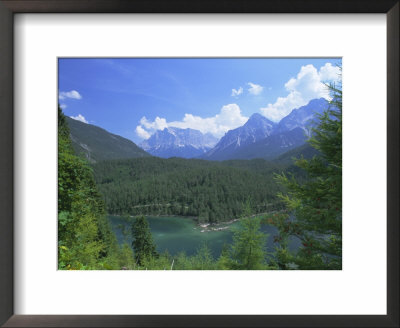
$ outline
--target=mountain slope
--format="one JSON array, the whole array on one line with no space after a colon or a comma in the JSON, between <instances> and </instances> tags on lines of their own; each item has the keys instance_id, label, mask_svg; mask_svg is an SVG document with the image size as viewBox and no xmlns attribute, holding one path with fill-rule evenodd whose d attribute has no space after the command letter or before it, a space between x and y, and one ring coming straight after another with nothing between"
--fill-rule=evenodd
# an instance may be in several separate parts
<instances>
[{"instance_id":1,"label":"mountain slope","mask_svg":"<svg viewBox=\"0 0 400 328\"><path fill-rule=\"evenodd\" d=\"M275 158L281 154L287 151L297 147L305 143L307 139L307 137L303 129L297 127L292 130L274 134L268 137L258 141L252 144L242 148L236 151L233 155L235 159L248 159L261 158L270 160Z\"/></svg>"},{"instance_id":2,"label":"mountain slope","mask_svg":"<svg viewBox=\"0 0 400 328\"><path fill-rule=\"evenodd\" d=\"M292 149L280 155L272 161L281 164L288 165L293 164L293 158L299 158L302 156L306 159L310 159L314 156L319 154L319 152L308 143L306 143L298 147Z\"/></svg>"},{"instance_id":3,"label":"mountain slope","mask_svg":"<svg viewBox=\"0 0 400 328\"><path fill-rule=\"evenodd\" d=\"M152 155L164 158L176 157L189 158L197 157L203 154L214 146L217 141L217 139L210 134L202 134L200 131L192 129L182 129L173 127L169 127L155 132L150 138L141 143L141 147Z\"/></svg>"},{"instance_id":4,"label":"mountain slope","mask_svg":"<svg viewBox=\"0 0 400 328\"><path fill-rule=\"evenodd\" d=\"M83 156L93 163L103 160L112 159L147 157L150 155L140 148L133 142L120 136L110 133L102 128L66 117L67 122L70 129L70 136L75 152Z\"/></svg>"},{"instance_id":5,"label":"mountain slope","mask_svg":"<svg viewBox=\"0 0 400 328\"><path fill-rule=\"evenodd\" d=\"M255 112L243 126L227 132L224 137L222 137L215 147L201 157L201 158L209 160L226 160L240 157L235 157L238 150L256 142L259 140L264 139L272 134L276 126L277 125L260 114L256 113Z\"/></svg>"},{"instance_id":6,"label":"mountain slope","mask_svg":"<svg viewBox=\"0 0 400 328\"><path fill-rule=\"evenodd\" d=\"M275 133L278 133L292 130L299 127L305 131L308 136L311 128L313 126L316 119L316 113L320 114L329 108L329 102L324 98L320 98L318 99L313 99L306 105L292 110L290 114L283 118L279 122Z\"/></svg>"}]
</instances>

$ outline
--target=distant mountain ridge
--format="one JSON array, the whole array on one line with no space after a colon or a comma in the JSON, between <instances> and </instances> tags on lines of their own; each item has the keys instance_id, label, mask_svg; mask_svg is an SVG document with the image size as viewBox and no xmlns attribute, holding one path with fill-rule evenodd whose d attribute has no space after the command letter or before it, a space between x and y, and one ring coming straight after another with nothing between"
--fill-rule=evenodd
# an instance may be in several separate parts
<instances>
[{"instance_id":1,"label":"distant mountain ridge","mask_svg":"<svg viewBox=\"0 0 400 328\"><path fill-rule=\"evenodd\" d=\"M186 129L182 129L174 127L169 127L157 131L148 139L143 141L140 145L141 147L152 155L164 158L176 157L191 158L197 157L203 154L212 148L217 143L218 139L208 133L204 134L197 130L188 128Z\"/></svg>"},{"instance_id":2,"label":"distant mountain ridge","mask_svg":"<svg viewBox=\"0 0 400 328\"><path fill-rule=\"evenodd\" d=\"M115 159L120 159L144 157L149 157L150 155L131 141L127 139L109 132L101 128L94 125L88 124L78 121L66 116L66 118L70 131L70 135L72 142L72 146L77 154L85 157L89 162L94 163L102 160Z\"/></svg>"},{"instance_id":3,"label":"distant mountain ridge","mask_svg":"<svg viewBox=\"0 0 400 328\"><path fill-rule=\"evenodd\" d=\"M220 140L215 147L200 158L214 160L220 160L233 159L232 155L240 149L265 138L271 135L277 125L260 114L254 113L243 126L228 131Z\"/></svg>"},{"instance_id":4,"label":"distant mountain ridge","mask_svg":"<svg viewBox=\"0 0 400 328\"><path fill-rule=\"evenodd\" d=\"M260 114L253 114L247 122L243 126L233 130L228 131L221 139L216 146L201 157L202 159L213 160L248 159L259 158L272 159L285 152L304 144L310 135L311 129L314 125L316 120L316 113L320 114L329 108L329 102L323 98L311 100L307 105L294 109L278 123L272 122Z\"/></svg>"},{"instance_id":5,"label":"distant mountain ridge","mask_svg":"<svg viewBox=\"0 0 400 328\"><path fill-rule=\"evenodd\" d=\"M292 110L290 114L280 120L277 127L276 132L283 132L294 129L299 127L305 131L308 136L310 131L314 124L316 119L315 113L320 114L329 108L329 102L324 98L320 98L311 100L308 104Z\"/></svg>"},{"instance_id":6,"label":"distant mountain ridge","mask_svg":"<svg viewBox=\"0 0 400 328\"><path fill-rule=\"evenodd\" d=\"M305 144L307 137L302 128L296 127L295 129L283 132L272 134L271 136L258 141L245 147L239 149L232 155L237 159L248 159L261 158L270 160L275 158L281 154L299 146Z\"/></svg>"},{"instance_id":7,"label":"distant mountain ridge","mask_svg":"<svg viewBox=\"0 0 400 328\"><path fill-rule=\"evenodd\" d=\"M304 144L309 137L311 129L316 123L316 113L320 114L329 108L329 102L323 98L311 100L308 104L292 110L290 114L283 118L280 122L276 123L257 113L253 114L243 126L230 130L219 140L210 134L203 134L199 130L171 127L156 131L151 137L140 144L141 148L131 141L120 136L111 133L99 127L66 117L70 130L73 147L77 153L87 158L90 162L94 163L102 160L146 157L151 155L166 158L174 157L195 158L220 161L238 159L251 159L260 158L270 160L279 157L280 155Z\"/></svg>"}]
</instances>

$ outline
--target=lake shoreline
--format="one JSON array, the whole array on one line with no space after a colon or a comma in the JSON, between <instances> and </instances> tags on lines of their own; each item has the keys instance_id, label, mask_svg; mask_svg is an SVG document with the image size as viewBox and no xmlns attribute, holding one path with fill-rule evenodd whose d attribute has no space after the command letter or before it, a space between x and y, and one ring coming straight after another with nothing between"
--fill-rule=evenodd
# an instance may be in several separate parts
<instances>
[{"instance_id":1,"label":"lake shoreline","mask_svg":"<svg viewBox=\"0 0 400 328\"><path fill-rule=\"evenodd\" d=\"M175 217L185 219L190 219L195 222L196 226L202 228L208 228L210 232L211 231L218 231L223 229L217 227L220 225L229 225L240 220L241 219L232 219L228 221L224 221L217 223L199 223L198 221L198 217L192 216L186 216L170 214L170 215L166 214L158 215L149 214L151 215L143 215L146 217L164 217L168 218L171 217ZM127 218L125 217L134 218L140 215L138 215L132 216L134 215L124 215L112 214L108 213L105 215L109 216L113 216L118 217L122 219Z\"/></svg>"},{"instance_id":2,"label":"lake shoreline","mask_svg":"<svg viewBox=\"0 0 400 328\"><path fill-rule=\"evenodd\" d=\"M197 228L202 228L201 232L208 232L225 230L229 229L232 224L241 220L241 218L232 219L228 221L224 221L216 223L198 223L198 217L192 216L172 215L162 214L159 215L143 215L146 217L156 217L154 218L163 217L167 217L165 218L173 217L185 219L189 219L195 222ZM107 213L107 216L114 216L119 217L123 219L127 217L132 218L136 217L139 215L132 216L134 215L126 215L128 216ZM252 218L257 216L261 216L275 213L275 211L272 212L255 214L249 216Z\"/></svg>"}]
</instances>

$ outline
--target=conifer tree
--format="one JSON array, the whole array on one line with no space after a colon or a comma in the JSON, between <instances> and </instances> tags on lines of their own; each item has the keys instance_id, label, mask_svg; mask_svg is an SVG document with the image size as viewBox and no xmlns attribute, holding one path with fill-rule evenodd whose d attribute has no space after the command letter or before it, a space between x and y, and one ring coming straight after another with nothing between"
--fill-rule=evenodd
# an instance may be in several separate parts
<instances>
[{"instance_id":1,"label":"conifer tree","mask_svg":"<svg viewBox=\"0 0 400 328\"><path fill-rule=\"evenodd\" d=\"M197 251L196 255L192 258L192 270L211 270L215 269L215 262L213 259L211 251L206 242L202 243Z\"/></svg>"},{"instance_id":2,"label":"conifer tree","mask_svg":"<svg viewBox=\"0 0 400 328\"><path fill-rule=\"evenodd\" d=\"M69 128L64 115L58 106L58 247L58 269L118 269L112 262L112 252L118 250L116 239L106 219L104 205L95 183L92 171L87 162L74 153L69 135Z\"/></svg>"},{"instance_id":3,"label":"conifer tree","mask_svg":"<svg viewBox=\"0 0 400 328\"><path fill-rule=\"evenodd\" d=\"M287 194L280 194L294 218L288 218L281 228L282 232L294 235L301 239L302 245L301 249L293 259L300 269L341 269L342 241L342 95L341 82L336 85L332 84L328 86L331 92L332 99L329 109L319 116L319 122L313 130L309 143L321 153L309 160L302 158L296 160L296 165L304 170L308 177L302 184L292 176L290 177L284 174L277 175L277 180L288 188Z\"/></svg>"},{"instance_id":4,"label":"conifer tree","mask_svg":"<svg viewBox=\"0 0 400 328\"><path fill-rule=\"evenodd\" d=\"M149 225L147 219L143 216L137 217L132 225L132 230L131 228L133 238L132 245L133 251L134 249L136 263L140 266L147 260L148 260L152 257L158 257L158 253L156 251L156 247L153 241Z\"/></svg>"},{"instance_id":5,"label":"conifer tree","mask_svg":"<svg viewBox=\"0 0 400 328\"><path fill-rule=\"evenodd\" d=\"M234 269L245 270L251 270L264 269L265 255L266 257L265 249L266 235L260 231L260 219L256 218L245 218L241 220L241 228L234 232L232 250L232 265Z\"/></svg>"}]
</instances>

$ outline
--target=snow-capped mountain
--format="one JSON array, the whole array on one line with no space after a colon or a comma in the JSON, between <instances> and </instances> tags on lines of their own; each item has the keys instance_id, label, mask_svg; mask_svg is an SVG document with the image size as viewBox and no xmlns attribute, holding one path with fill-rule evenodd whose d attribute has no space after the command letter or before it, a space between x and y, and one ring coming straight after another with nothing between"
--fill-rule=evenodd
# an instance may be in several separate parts
<instances>
[{"instance_id":1,"label":"snow-capped mountain","mask_svg":"<svg viewBox=\"0 0 400 328\"><path fill-rule=\"evenodd\" d=\"M230 159L237 150L247 146L265 138L271 135L276 127L276 123L271 121L260 114L254 113L243 126L228 131L220 140L213 149L202 156L203 159L218 160Z\"/></svg>"},{"instance_id":2,"label":"snow-capped mountain","mask_svg":"<svg viewBox=\"0 0 400 328\"><path fill-rule=\"evenodd\" d=\"M149 153L155 156L166 158L173 157L191 158L200 156L212 148L217 143L218 139L208 133L203 135L199 130L189 129L182 129L174 127L170 127L155 132L150 138L142 142L140 146Z\"/></svg>"},{"instance_id":3,"label":"snow-capped mountain","mask_svg":"<svg viewBox=\"0 0 400 328\"><path fill-rule=\"evenodd\" d=\"M307 105L292 110L290 114L283 118L278 124L274 123L263 116L259 114L253 114L247 122L243 126L233 130L228 131L221 139L214 148L205 153L201 158L211 160L245 159L260 158L270 159L279 155L284 152L304 144L310 135L311 128L317 118L315 113L321 113L330 107L328 101L323 98L311 100Z\"/></svg>"},{"instance_id":4,"label":"snow-capped mountain","mask_svg":"<svg viewBox=\"0 0 400 328\"><path fill-rule=\"evenodd\" d=\"M210 134L202 134L199 130L189 129L183 129L172 127L157 131L140 145L144 150L153 155L166 158L173 157L194 158L194 157L211 160L247 159L258 158L271 159L289 150L304 144L310 135L311 129L317 119L316 113L321 113L329 108L329 103L325 98L311 100L307 105L294 109L277 124L258 113L253 114L243 126L230 130L219 140Z\"/></svg>"},{"instance_id":5,"label":"snow-capped mountain","mask_svg":"<svg viewBox=\"0 0 400 328\"><path fill-rule=\"evenodd\" d=\"M328 109L330 103L324 98L320 98L311 100L307 105L292 110L290 114L283 118L279 123L275 132L277 133L282 132L289 131L299 127L304 130L307 135L309 135L311 127L313 126L317 118L315 114L317 113L320 114L324 111Z\"/></svg>"},{"instance_id":6,"label":"snow-capped mountain","mask_svg":"<svg viewBox=\"0 0 400 328\"><path fill-rule=\"evenodd\" d=\"M303 129L299 127L297 127L292 130L281 132L277 132L266 138L260 140L254 143L242 148L238 149L233 155L235 159L251 159L258 158L271 159L275 158L281 154L304 144L308 138Z\"/></svg>"}]
</instances>

